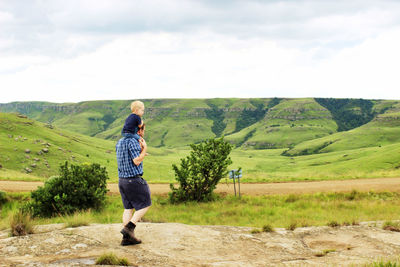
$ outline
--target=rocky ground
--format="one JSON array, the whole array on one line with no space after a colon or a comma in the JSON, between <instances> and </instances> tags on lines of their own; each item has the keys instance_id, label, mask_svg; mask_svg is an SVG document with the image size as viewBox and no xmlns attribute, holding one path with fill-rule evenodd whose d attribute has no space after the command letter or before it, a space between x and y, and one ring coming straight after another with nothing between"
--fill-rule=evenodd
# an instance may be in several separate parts
<instances>
[{"instance_id":1,"label":"rocky ground","mask_svg":"<svg viewBox=\"0 0 400 267\"><path fill-rule=\"evenodd\" d=\"M0 266L81 266L94 265L98 256L106 252L112 252L121 257L125 257L133 264L139 266L346 266L351 265L356 266L382 259L388 260L397 258L400 253L400 233L383 230L379 223L371 222L355 226L327 227L314 227L298 228L293 231L278 229L272 233L251 233L252 228L242 227L220 226L195 226L173 223L140 223L137 228L137 236L143 240L141 245L123 247L119 245L121 238L119 232L122 224L97 224L73 228L64 228L62 224L38 226L35 230L35 234L19 237L9 237L7 230L0 232Z\"/></svg>"}]
</instances>

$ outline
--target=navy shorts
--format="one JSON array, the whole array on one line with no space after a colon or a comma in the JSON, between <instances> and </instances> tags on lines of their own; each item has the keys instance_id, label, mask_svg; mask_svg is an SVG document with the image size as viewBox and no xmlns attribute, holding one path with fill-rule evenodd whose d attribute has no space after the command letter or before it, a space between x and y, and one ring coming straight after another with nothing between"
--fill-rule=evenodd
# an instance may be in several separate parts
<instances>
[{"instance_id":1,"label":"navy shorts","mask_svg":"<svg viewBox=\"0 0 400 267\"><path fill-rule=\"evenodd\" d=\"M132 209L139 210L151 206L152 202L151 203L150 191L149 187L146 181L143 178L139 177L137 178L119 178L119 189L122 199L123 205L125 209Z\"/></svg>"}]
</instances>

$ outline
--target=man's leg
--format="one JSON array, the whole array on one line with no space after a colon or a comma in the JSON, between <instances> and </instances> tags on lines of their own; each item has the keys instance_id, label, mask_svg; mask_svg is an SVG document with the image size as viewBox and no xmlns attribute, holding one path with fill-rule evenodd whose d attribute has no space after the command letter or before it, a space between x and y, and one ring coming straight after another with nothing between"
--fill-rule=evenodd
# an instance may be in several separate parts
<instances>
[{"instance_id":1,"label":"man's leg","mask_svg":"<svg viewBox=\"0 0 400 267\"><path fill-rule=\"evenodd\" d=\"M151 206L144 208L134 212L133 214L133 209L125 209L123 213L123 224L126 225L130 222L128 221L130 221L136 225L137 221L138 223L142 217L143 217L150 207Z\"/></svg>"},{"instance_id":2,"label":"man's leg","mask_svg":"<svg viewBox=\"0 0 400 267\"><path fill-rule=\"evenodd\" d=\"M135 212L132 217L133 209L125 209L123 215L123 219L124 227L121 231L124 237L121 243L121 245L130 245L137 244L141 243L141 240L136 238L134 234L134 231L136 227L136 223L141 219L148 210L150 206L136 211Z\"/></svg>"},{"instance_id":3,"label":"man's leg","mask_svg":"<svg viewBox=\"0 0 400 267\"><path fill-rule=\"evenodd\" d=\"M150 207L149 205L148 207L135 211L135 213L133 215L132 219L130 221L136 225L137 222L141 220L142 216L143 217Z\"/></svg>"},{"instance_id":4,"label":"man's leg","mask_svg":"<svg viewBox=\"0 0 400 267\"><path fill-rule=\"evenodd\" d=\"M124 226L127 225L132 218L133 213L133 209L125 209L123 213L123 224Z\"/></svg>"}]
</instances>

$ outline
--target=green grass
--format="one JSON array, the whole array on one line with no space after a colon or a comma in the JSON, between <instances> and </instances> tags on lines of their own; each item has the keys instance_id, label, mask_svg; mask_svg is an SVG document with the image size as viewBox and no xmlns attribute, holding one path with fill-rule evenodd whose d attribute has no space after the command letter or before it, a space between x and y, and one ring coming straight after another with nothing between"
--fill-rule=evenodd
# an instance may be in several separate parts
<instances>
[{"instance_id":1,"label":"green grass","mask_svg":"<svg viewBox=\"0 0 400 267\"><path fill-rule=\"evenodd\" d=\"M384 260L376 261L370 264L366 264L363 266L368 267L399 267L400 265L400 260L398 259L396 260Z\"/></svg>"},{"instance_id":2,"label":"green grass","mask_svg":"<svg viewBox=\"0 0 400 267\"><path fill-rule=\"evenodd\" d=\"M366 193L323 193L308 195L299 195L294 202L287 202L287 196L243 196L239 199L232 196L220 197L217 201L206 203L191 202L173 205L169 203L167 198L162 196L152 196L153 205L143 219L150 222L174 222L195 225L225 225L254 227L261 229L267 225L272 228L287 228L291 230L297 227L312 226L323 226L333 221L341 225L347 225L351 222L372 221L395 221L400 219L400 193L383 192L379 193L370 192ZM93 211L81 213L82 220L88 223L120 223L123 210L121 199L116 195L109 195L105 209L100 212ZM9 194L12 200L4 204L2 208L0 225L2 229L9 227L7 222L8 214L16 211L26 200L28 194L15 194ZM34 218L34 224L65 223L69 219L65 217L56 217L48 219Z\"/></svg>"},{"instance_id":3,"label":"green grass","mask_svg":"<svg viewBox=\"0 0 400 267\"><path fill-rule=\"evenodd\" d=\"M398 222L386 221L383 226L383 229L386 230L398 232L400 232L400 223Z\"/></svg>"},{"instance_id":4,"label":"green grass","mask_svg":"<svg viewBox=\"0 0 400 267\"><path fill-rule=\"evenodd\" d=\"M127 266L131 266L131 263L125 258L121 258L111 252L109 252L101 255L96 261L96 265L110 265Z\"/></svg>"},{"instance_id":5,"label":"green grass","mask_svg":"<svg viewBox=\"0 0 400 267\"><path fill-rule=\"evenodd\" d=\"M254 108L257 101L266 105L271 99L219 99L203 100L189 99L177 100L146 100L148 130L146 136L149 146L149 154L144 163L145 178L151 183L168 183L175 182L171 164L179 164L180 159L190 154L186 144L215 136L211 131L212 121L203 114L210 104L214 104L226 111L225 118L227 139L233 142L242 142L244 138L248 138L241 148L234 149L231 155L233 162L229 169L243 168L242 182L272 182L389 177L400 177L400 130L397 110L400 105L397 101L377 101L374 109L378 111L393 107L369 123L347 132L335 133L336 123L329 117L329 113L312 99L284 99L266 114L265 118L236 133L231 134L235 126L235 121L241 113L240 107ZM115 155L115 141L111 141L75 133L55 127L51 130L43 123L29 119L19 118L14 114L0 113L0 179L7 180L43 181L58 173L59 165L67 160L74 164L88 163L98 163L106 167L110 177L109 182L117 182L117 167ZM30 110L22 110L43 121L54 121L53 125L107 138L110 134L118 136L124 120L129 113L129 101L92 101L73 104L54 104L54 109L43 109L43 105L51 106L51 103L36 102L26 106L20 103L19 106ZM116 119L107 128L97 132L107 123L102 119L107 114ZM37 154L47 143L51 144L49 153ZM253 147L285 147L287 148L254 150ZM313 151L311 155L299 155L306 151ZM288 156L281 155L295 144L298 144L287 152ZM33 172L27 173L24 168L30 168ZM297 116L297 120L291 120L289 116ZM30 155L25 153L25 149L31 149ZM195 120L190 116L197 116Z\"/></svg>"},{"instance_id":6,"label":"green grass","mask_svg":"<svg viewBox=\"0 0 400 267\"><path fill-rule=\"evenodd\" d=\"M114 142L86 136L70 132L56 128L51 129L47 127L42 123L25 118L20 118L13 114L0 113L0 149L2 153L0 155L0 162L2 165L0 172L1 179L24 180L36 180L46 178L57 174L60 162L69 161L73 163L95 162L107 167L110 176L116 176L117 171L116 166L114 150L115 144ZM45 148L49 149L48 154L41 151ZM32 169L31 173L26 173L25 168ZM31 153L24 153L28 148Z\"/></svg>"}]
</instances>

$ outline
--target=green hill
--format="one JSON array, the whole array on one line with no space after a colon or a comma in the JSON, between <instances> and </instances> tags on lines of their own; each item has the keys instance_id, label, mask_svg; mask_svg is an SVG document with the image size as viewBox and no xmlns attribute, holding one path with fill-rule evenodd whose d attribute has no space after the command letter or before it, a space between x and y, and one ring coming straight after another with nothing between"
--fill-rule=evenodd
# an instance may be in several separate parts
<instances>
[{"instance_id":1,"label":"green hill","mask_svg":"<svg viewBox=\"0 0 400 267\"><path fill-rule=\"evenodd\" d=\"M114 150L115 142L94 138L64 130L38 122L21 115L6 113L0 113L0 163L2 167L0 173L3 178L37 180L57 174L59 164L65 161L69 161L75 163L95 162L108 167L109 174L115 177L116 173L115 156Z\"/></svg>"},{"instance_id":2,"label":"green hill","mask_svg":"<svg viewBox=\"0 0 400 267\"><path fill-rule=\"evenodd\" d=\"M263 118L263 119L237 133L227 136L227 138L238 146L251 147L262 149L278 148L291 147L301 142L325 136L336 132L337 126L328 110L316 103L314 99L284 99L278 104L270 109Z\"/></svg>"},{"instance_id":3,"label":"green hill","mask_svg":"<svg viewBox=\"0 0 400 267\"><path fill-rule=\"evenodd\" d=\"M234 146L249 149L274 149L287 148L287 155L301 155L365 147L370 147L398 142L398 126L396 122L400 101L392 100L332 99L315 98L289 99L267 98L242 99L238 98L219 98L217 99L144 99L145 111L144 120L148 126L146 136L148 144L153 147L175 148L184 147L192 143L197 143L205 139L224 135ZM116 101L92 101L76 103L20 102L0 104L0 112L19 112L35 120L69 131L108 140L117 140L125 120L130 112L129 108L130 100Z\"/></svg>"},{"instance_id":4,"label":"green hill","mask_svg":"<svg viewBox=\"0 0 400 267\"><path fill-rule=\"evenodd\" d=\"M178 147L198 142L207 138L224 135L236 145L241 146L259 148L276 148L292 146L300 142L335 132L337 127L329 112L313 99L233 99L165 99L143 100L146 107L144 118L147 125L147 140L153 147ZM30 118L67 130L114 141L119 138L124 121L130 112L129 107L130 101L91 101L87 102L58 104L45 102L19 102L4 104L0 104L0 112L18 112L26 115ZM293 141L289 136L283 138L281 134L290 136L292 132L296 133L296 137ZM276 136L283 140L275 140Z\"/></svg>"},{"instance_id":5,"label":"green hill","mask_svg":"<svg viewBox=\"0 0 400 267\"><path fill-rule=\"evenodd\" d=\"M325 137L301 143L285 152L284 154L290 156L305 155L323 153L348 150L357 148L376 147L400 142L400 102L389 102L387 103L381 103L381 105L375 107L378 109L385 110L385 113L377 115L373 120L366 124L352 130L333 134ZM390 103L390 107L386 105Z\"/></svg>"},{"instance_id":6,"label":"green hill","mask_svg":"<svg viewBox=\"0 0 400 267\"><path fill-rule=\"evenodd\" d=\"M318 139L301 142L287 152L287 148L275 149L251 149L237 148L233 150L231 155L233 163L229 168L243 167L243 182L339 179L366 177L391 177L400 175L400 114L399 103L391 103L390 108L367 124L349 131L335 133ZM12 113L0 113L0 179L23 180L43 180L58 173L58 165L67 160L73 163L81 164L87 162L99 163L107 168L112 182L117 182L117 171L114 148L116 142L71 132ZM282 100L261 119L255 123L231 135L234 136L248 129L259 131L258 125L266 122L267 127L278 129L277 139L286 134L294 141L295 137L290 136L290 130L296 127L303 127L303 136L297 140L312 137L315 121L319 120L323 130L327 132L336 126L329 118L315 118L313 114L319 106L309 99L292 101ZM170 164L179 164L180 159L189 154L188 147L173 148L161 147L150 147L145 163L145 177L150 182L174 182L174 174ZM288 115L284 113L286 105L293 107L293 102L303 107L307 101L309 109L298 112L309 116L297 122L283 117ZM274 120L279 121L279 126L268 125L268 116L275 116ZM285 124L298 122L300 125L291 128ZM230 131L235 131L233 123L226 120L226 124L231 126ZM213 123L205 120L211 128ZM168 144L170 139L163 139ZM375 107L382 108L387 104ZM175 131L172 126L171 134ZM309 153L309 149L316 150ZM326 142L330 143L322 147ZM164 124L159 122L160 127Z\"/></svg>"}]
</instances>

